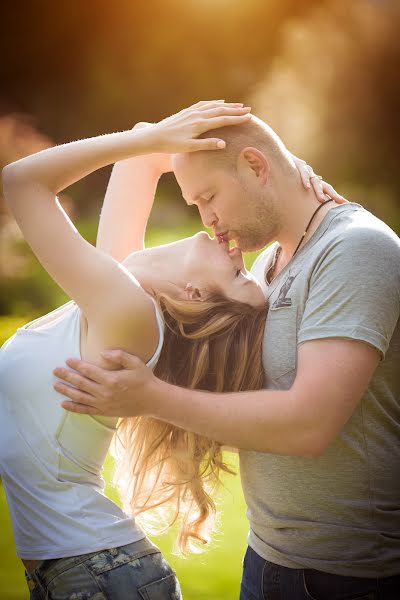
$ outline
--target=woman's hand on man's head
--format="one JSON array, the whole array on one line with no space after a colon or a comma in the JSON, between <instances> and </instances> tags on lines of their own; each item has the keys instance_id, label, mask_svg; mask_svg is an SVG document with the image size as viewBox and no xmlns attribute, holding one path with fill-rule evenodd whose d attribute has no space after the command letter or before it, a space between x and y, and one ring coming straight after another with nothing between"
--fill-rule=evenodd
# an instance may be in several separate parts
<instances>
[{"instance_id":1,"label":"woman's hand on man's head","mask_svg":"<svg viewBox=\"0 0 400 600\"><path fill-rule=\"evenodd\" d=\"M201 101L173 115L166 118L149 128L147 140L156 153L171 153L169 154L192 152L204 150L214 150L223 149L226 145L225 141L219 138L210 138L198 139L201 134L211 130L230 125L236 125L246 122L251 118L250 107L246 107L241 103L227 103L223 100L214 100L212 101Z\"/></svg>"}]
</instances>

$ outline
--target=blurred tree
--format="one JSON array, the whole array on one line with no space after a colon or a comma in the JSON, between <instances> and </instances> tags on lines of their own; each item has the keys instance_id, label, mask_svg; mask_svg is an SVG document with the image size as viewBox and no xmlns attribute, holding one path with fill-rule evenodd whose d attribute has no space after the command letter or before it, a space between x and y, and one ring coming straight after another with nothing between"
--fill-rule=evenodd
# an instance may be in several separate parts
<instances>
[{"instance_id":1,"label":"blurred tree","mask_svg":"<svg viewBox=\"0 0 400 600\"><path fill-rule=\"evenodd\" d=\"M398 143L400 132L400 121L397 108L400 104L400 45L397 33L400 23L400 5L393 1L354 0L351 4L344 0L337 0L315 8L305 21L294 20L287 22L282 34L281 52L274 60L261 82L253 88L251 103L257 113L276 129L290 149L307 160L330 181L351 199L364 205L392 226L396 231L400 231L400 206L398 190Z\"/></svg>"},{"instance_id":2,"label":"blurred tree","mask_svg":"<svg viewBox=\"0 0 400 600\"><path fill-rule=\"evenodd\" d=\"M400 88L398 75L400 59L400 6L397 0L269 0L149 0L145 2L94 0L55 3L49 0L37 0L3 5L0 74L0 166L50 145L130 127L139 120L155 121L200 99L223 98L251 103L254 112L273 125L290 149L307 160L344 194L367 207L400 232L400 209L397 189ZM0 284L3 290L0 312L20 312L43 304L50 295L53 308L60 300L47 277L27 255L26 245L19 243L18 229L8 215L0 198ZM106 167L87 177L62 194L62 203L95 228L100 204L111 169ZM187 213L172 175L161 181L159 200L150 220L169 224ZM26 304L17 303L22 296Z\"/></svg>"},{"instance_id":3,"label":"blurred tree","mask_svg":"<svg viewBox=\"0 0 400 600\"><path fill-rule=\"evenodd\" d=\"M126 0L111 3L106 0L58 3L47 0L36 0L35 2L7 3L3 8L3 33L0 40L1 63L0 72L3 87L0 97L0 112L16 110L33 114L42 128L58 142L125 127L138 120L158 119L198 99L219 96L230 98L243 98L250 84L255 82L277 51L281 26L290 17L305 17L311 7L321 3L314 0L247 1L153 0L137 3Z\"/></svg>"}]
</instances>

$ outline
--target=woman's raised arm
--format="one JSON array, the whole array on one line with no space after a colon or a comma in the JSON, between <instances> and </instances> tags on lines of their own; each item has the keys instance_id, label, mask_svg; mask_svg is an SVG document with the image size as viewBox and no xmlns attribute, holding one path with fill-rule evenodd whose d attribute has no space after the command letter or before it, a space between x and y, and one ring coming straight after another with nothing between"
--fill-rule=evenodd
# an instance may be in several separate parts
<instances>
[{"instance_id":1,"label":"woman's raised arm","mask_svg":"<svg viewBox=\"0 0 400 600\"><path fill-rule=\"evenodd\" d=\"M96 246L120 262L131 253L144 248L144 238L147 224L152 208L159 179L162 174L172 170L170 154L156 154L132 157L114 164L108 184L100 216ZM153 126L150 123L138 123L132 130Z\"/></svg>"},{"instance_id":2,"label":"woman's raised arm","mask_svg":"<svg viewBox=\"0 0 400 600\"><path fill-rule=\"evenodd\" d=\"M199 103L147 129L114 133L77 141L47 149L7 165L2 172L4 196L25 238L38 258L50 275L80 307L89 321L99 328L127 331L137 330L138 337L148 329L150 319L154 320L154 306L135 278L119 263L102 251L94 247L81 237L58 202L57 193L83 177L103 166L143 154L183 152L218 148L218 139L197 139L198 135L204 131L225 125L243 122L248 111L220 103Z\"/></svg>"}]
</instances>

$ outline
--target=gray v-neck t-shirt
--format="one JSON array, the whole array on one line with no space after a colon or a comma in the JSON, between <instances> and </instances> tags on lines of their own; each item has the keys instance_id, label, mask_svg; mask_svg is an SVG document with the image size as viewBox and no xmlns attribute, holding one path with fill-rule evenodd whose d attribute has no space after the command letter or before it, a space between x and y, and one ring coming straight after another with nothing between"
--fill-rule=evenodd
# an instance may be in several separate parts
<instances>
[{"instance_id":1,"label":"gray v-neck t-shirt","mask_svg":"<svg viewBox=\"0 0 400 600\"><path fill-rule=\"evenodd\" d=\"M325 216L314 233L289 263L268 286L264 276L272 262L278 244L271 245L258 256L251 271L261 283L269 306L263 345L263 360L266 390L285 390L291 388L296 376L298 346L308 341L326 338L346 338L371 344L379 351L381 360L362 398L342 430L322 455L312 458L240 450L241 479L248 508L247 514L250 522L249 544L263 559L291 568L308 568L339 575L362 577L384 577L400 573L400 239L388 226L357 203L334 206ZM329 355L325 365L329 369Z\"/></svg>"}]
</instances>

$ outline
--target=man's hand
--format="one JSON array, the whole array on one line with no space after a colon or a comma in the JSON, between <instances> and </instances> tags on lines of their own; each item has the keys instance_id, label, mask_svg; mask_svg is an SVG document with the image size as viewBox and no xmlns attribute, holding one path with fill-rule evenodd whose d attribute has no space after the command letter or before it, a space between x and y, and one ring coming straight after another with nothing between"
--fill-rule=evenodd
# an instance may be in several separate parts
<instances>
[{"instance_id":1,"label":"man's hand","mask_svg":"<svg viewBox=\"0 0 400 600\"><path fill-rule=\"evenodd\" d=\"M107 370L84 361L73 358L66 360L67 364L72 370L64 368L57 368L52 372L66 383L57 381L53 386L57 391L71 399L62 403L63 408L72 412L84 414L121 417L151 414L155 396L153 392L157 386L158 380L150 369L137 357L120 350L102 352L102 356L115 366L122 367L117 370Z\"/></svg>"}]
</instances>

